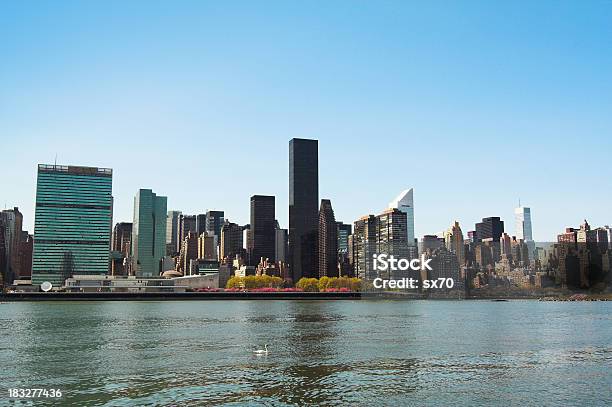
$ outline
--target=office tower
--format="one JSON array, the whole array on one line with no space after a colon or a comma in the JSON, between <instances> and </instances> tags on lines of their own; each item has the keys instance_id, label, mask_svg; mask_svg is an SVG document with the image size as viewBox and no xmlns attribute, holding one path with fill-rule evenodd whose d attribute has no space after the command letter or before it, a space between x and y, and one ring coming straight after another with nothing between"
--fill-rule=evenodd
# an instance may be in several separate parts
<instances>
[{"instance_id":1,"label":"office tower","mask_svg":"<svg viewBox=\"0 0 612 407\"><path fill-rule=\"evenodd\" d=\"M187 215L181 214L179 217L179 227L177 241L177 247L176 251L180 252L183 242L185 238L189 232L193 232L197 234L197 220L195 215Z\"/></svg>"},{"instance_id":2,"label":"office tower","mask_svg":"<svg viewBox=\"0 0 612 407\"><path fill-rule=\"evenodd\" d=\"M501 237L500 240L500 245L501 253L502 255L506 255L508 258L512 258L512 239L508 234L504 232Z\"/></svg>"},{"instance_id":3,"label":"office tower","mask_svg":"<svg viewBox=\"0 0 612 407\"><path fill-rule=\"evenodd\" d=\"M198 237L198 259L213 260L217 260L217 236L205 232Z\"/></svg>"},{"instance_id":4,"label":"office tower","mask_svg":"<svg viewBox=\"0 0 612 407\"><path fill-rule=\"evenodd\" d=\"M338 277L338 234L337 225L330 199L322 199L319 214L318 243L318 255L319 277L327 276L328 277Z\"/></svg>"},{"instance_id":5,"label":"office tower","mask_svg":"<svg viewBox=\"0 0 612 407\"><path fill-rule=\"evenodd\" d=\"M18 278L21 274L20 269L20 250L22 239L22 234L23 216L16 206L13 209L3 210L0 214L1 221L3 225L2 229L0 233L3 233L4 254L3 267L0 271L6 284L12 284L14 279Z\"/></svg>"},{"instance_id":6,"label":"office tower","mask_svg":"<svg viewBox=\"0 0 612 407\"><path fill-rule=\"evenodd\" d=\"M249 251L250 265L257 265L262 258L274 262L275 260L275 240L276 236L275 229L275 196L253 195L250 200L250 231L251 237Z\"/></svg>"},{"instance_id":7,"label":"office tower","mask_svg":"<svg viewBox=\"0 0 612 407\"><path fill-rule=\"evenodd\" d=\"M436 235L424 235L422 239L422 251L425 252L431 252L435 250L444 246L444 239L439 237Z\"/></svg>"},{"instance_id":8,"label":"office tower","mask_svg":"<svg viewBox=\"0 0 612 407\"><path fill-rule=\"evenodd\" d=\"M407 223L407 213L395 208L386 210L377 217L377 253L392 255L398 259L402 258L407 259L411 258L409 245L407 239L406 227ZM408 276L406 272L400 272L386 274L386 276L394 278L411 277L418 277L418 275Z\"/></svg>"},{"instance_id":9,"label":"office tower","mask_svg":"<svg viewBox=\"0 0 612 407\"><path fill-rule=\"evenodd\" d=\"M354 231L352 237L353 242L352 253L352 263L357 277L367 280L372 280L377 277L377 272L373 270L372 255L378 254L376 250L377 242L377 218L373 215L367 215L354 222Z\"/></svg>"},{"instance_id":10,"label":"office tower","mask_svg":"<svg viewBox=\"0 0 612 407\"><path fill-rule=\"evenodd\" d=\"M206 214L206 231L209 235L213 235L219 238L224 221L224 211L219 211L209 210Z\"/></svg>"},{"instance_id":11,"label":"office tower","mask_svg":"<svg viewBox=\"0 0 612 407\"><path fill-rule=\"evenodd\" d=\"M177 270L181 272L185 275L189 275L191 261L198 259L199 240L197 235L195 231L189 231L181 243L181 247L177 264Z\"/></svg>"},{"instance_id":12,"label":"office tower","mask_svg":"<svg viewBox=\"0 0 612 407\"><path fill-rule=\"evenodd\" d=\"M316 252L317 248L318 213L318 140L293 138L289 143L289 257L291 273L295 283L302 277L316 277L318 273Z\"/></svg>"},{"instance_id":13,"label":"office tower","mask_svg":"<svg viewBox=\"0 0 612 407\"><path fill-rule=\"evenodd\" d=\"M221 229L220 256L220 260L224 260L226 259L230 261L236 257L236 255L243 252L243 228L238 224L227 221L225 221Z\"/></svg>"},{"instance_id":14,"label":"office tower","mask_svg":"<svg viewBox=\"0 0 612 407\"><path fill-rule=\"evenodd\" d=\"M410 246L416 246L414 224L414 212L413 189L411 188L401 192L394 200L390 202L389 209L395 208L407 214L407 223L406 227L407 235L407 241Z\"/></svg>"},{"instance_id":15,"label":"office tower","mask_svg":"<svg viewBox=\"0 0 612 407\"><path fill-rule=\"evenodd\" d=\"M341 222L337 222L338 238L338 253L349 253L349 244L348 239L352 232L352 224L345 224Z\"/></svg>"},{"instance_id":16,"label":"office tower","mask_svg":"<svg viewBox=\"0 0 612 407\"><path fill-rule=\"evenodd\" d=\"M177 248L179 245L178 239L179 239L179 226L180 221L181 211L167 211L166 242L166 255L170 256L176 253L178 253Z\"/></svg>"},{"instance_id":17,"label":"office tower","mask_svg":"<svg viewBox=\"0 0 612 407\"><path fill-rule=\"evenodd\" d=\"M499 242L501 236L504 231L504 222L498 217L488 217L482 219L482 222L476 224L476 238L479 242L485 239L493 239L494 242Z\"/></svg>"},{"instance_id":18,"label":"office tower","mask_svg":"<svg viewBox=\"0 0 612 407\"><path fill-rule=\"evenodd\" d=\"M34 237L26 231L22 232L22 236L20 244L20 251L19 272L18 279L31 279L32 265L33 245Z\"/></svg>"},{"instance_id":19,"label":"office tower","mask_svg":"<svg viewBox=\"0 0 612 407\"><path fill-rule=\"evenodd\" d=\"M134 201L134 215L132 233L132 256L134 275L141 277L151 277L158 276L161 271L161 263L166 251L167 211L167 198L163 196L158 196L149 189L140 189L136 195Z\"/></svg>"},{"instance_id":20,"label":"office tower","mask_svg":"<svg viewBox=\"0 0 612 407\"><path fill-rule=\"evenodd\" d=\"M196 217L196 232L198 236L199 236L206 232L207 230L207 215L205 214L198 214Z\"/></svg>"},{"instance_id":21,"label":"office tower","mask_svg":"<svg viewBox=\"0 0 612 407\"><path fill-rule=\"evenodd\" d=\"M447 249L452 253L456 255L459 266L463 265L465 261L465 253L463 233L458 222L456 220L449 230L446 235L445 241Z\"/></svg>"},{"instance_id":22,"label":"office tower","mask_svg":"<svg viewBox=\"0 0 612 407\"><path fill-rule=\"evenodd\" d=\"M514 209L515 217L515 234L517 239L525 241L525 242L533 240L532 235L531 213L529 207L520 206Z\"/></svg>"},{"instance_id":23,"label":"office tower","mask_svg":"<svg viewBox=\"0 0 612 407\"><path fill-rule=\"evenodd\" d=\"M32 274L32 283L36 285L48 281L55 285L63 284L65 279L76 274L107 274L109 267L109 254L112 224L112 169L40 164L38 168Z\"/></svg>"},{"instance_id":24,"label":"office tower","mask_svg":"<svg viewBox=\"0 0 612 407\"><path fill-rule=\"evenodd\" d=\"M288 229L282 229L277 219L275 222L275 258L277 262L287 262L288 242Z\"/></svg>"},{"instance_id":25,"label":"office tower","mask_svg":"<svg viewBox=\"0 0 612 407\"><path fill-rule=\"evenodd\" d=\"M122 253L125 258L129 257L131 252L132 228L132 223L122 222L116 224L113 230L112 239L112 250L118 252Z\"/></svg>"}]
</instances>

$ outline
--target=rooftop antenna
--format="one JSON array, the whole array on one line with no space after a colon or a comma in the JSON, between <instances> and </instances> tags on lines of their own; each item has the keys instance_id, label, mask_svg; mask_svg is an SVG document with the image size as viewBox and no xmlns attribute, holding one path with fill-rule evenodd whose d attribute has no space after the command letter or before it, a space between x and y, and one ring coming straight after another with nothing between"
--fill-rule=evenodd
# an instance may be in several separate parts
<instances>
[{"instance_id":1,"label":"rooftop antenna","mask_svg":"<svg viewBox=\"0 0 612 407\"><path fill-rule=\"evenodd\" d=\"M519 197L518 202L520 208L521 206L521 202Z\"/></svg>"},{"instance_id":2,"label":"rooftop antenna","mask_svg":"<svg viewBox=\"0 0 612 407\"><path fill-rule=\"evenodd\" d=\"M55 155L54 166L55 171L57 168L57 152Z\"/></svg>"}]
</instances>

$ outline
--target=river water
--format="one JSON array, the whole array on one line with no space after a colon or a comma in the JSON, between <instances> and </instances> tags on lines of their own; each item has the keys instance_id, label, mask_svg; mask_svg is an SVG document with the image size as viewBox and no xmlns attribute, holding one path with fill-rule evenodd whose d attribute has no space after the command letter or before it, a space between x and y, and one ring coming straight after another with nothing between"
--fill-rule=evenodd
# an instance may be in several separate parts
<instances>
[{"instance_id":1,"label":"river water","mask_svg":"<svg viewBox=\"0 0 612 407\"><path fill-rule=\"evenodd\" d=\"M8 403L8 388L34 388L61 389L62 398L29 400L24 404L92 406L219 405L406 405L527 406L612 405L612 302L462 301L225 301L91 302L31 302L0 304L0 405ZM269 353L259 357L252 352L268 343Z\"/></svg>"}]
</instances>

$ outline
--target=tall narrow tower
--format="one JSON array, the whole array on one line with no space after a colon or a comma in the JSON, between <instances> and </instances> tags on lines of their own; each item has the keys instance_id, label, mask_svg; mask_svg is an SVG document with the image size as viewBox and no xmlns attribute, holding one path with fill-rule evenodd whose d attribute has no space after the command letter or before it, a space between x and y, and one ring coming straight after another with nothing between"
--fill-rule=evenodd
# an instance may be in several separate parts
<instances>
[{"instance_id":1,"label":"tall narrow tower","mask_svg":"<svg viewBox=\"0 0 612 407\"><path fill-rule=\"evenodd\" d=\"M389 209L398 209L403 212L407 214L407 223L406 227L407 235L407 242L409 246L416 246L415 238L414 221L414 212L413 189L411 188L401 192L394 200L390 202Z\"/></svg>"},{"instance_id":2,"label":"tall narrow tower","mask_svg":"<svg viewBox=\"0 0 612 407\"><path fill-rule=\"evenodd\" d=\"M294 284L302 277L314 277L318 276L317 257L318 203L318 140L293 138L289 143L289 260Z\"/></svg>"},{"instance_id":3,"label":"tall narrow tower","mask_svg":"<svg viewBox=\"0 0 612 407\"><path fill-rule=\"evenodd\" d=\"M338 268L338 229L330 199L322 199L319 215L318 246L318 260L319 270L318 277L339 277Z\"/></svg>"}]
</instances>

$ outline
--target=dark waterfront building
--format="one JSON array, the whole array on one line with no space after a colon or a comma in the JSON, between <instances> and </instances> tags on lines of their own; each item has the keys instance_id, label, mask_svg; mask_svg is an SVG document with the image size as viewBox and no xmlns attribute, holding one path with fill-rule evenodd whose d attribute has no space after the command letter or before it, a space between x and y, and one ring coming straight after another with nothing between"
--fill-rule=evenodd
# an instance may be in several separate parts
<instances>
[{"instance_id":1,"label":"dark waterfront building","mask_svg":"<svg viewBox=\"0 0 612 407\"><path fill-rule=\"evenodd\" d=\"M476 240L480 242L485 239L492 239L496 242L499 242L501 237L504 232L504 222L498 217L488 217L482 219L482 222L476 224Z\"/></svg>"},{"instance_id":2,"label":"dark waterfront building","mask_svg":"<svg viewBox=\"0 0 612 407\"><path fill-rule=\"evenodd\" d=\"M318 271L316 254L317 250L318 215L318 140L293 138L289 143L289 260L294 283L302 277L317 277Z\"/></svg>"},{"instance_id":3,"label":"dark waterfront building","mask_svg":"<svg viewBox=\"0 0 612 407\"><path fill-rule=\"evenodd\" d=\"M124 257L129 257L131 251L132 229L132 223L125 222L121 222L116 224L113 231L112 240L112 250L122 253Z\"/></svg>"},{"instance_id":4,"label":"dark waterfront building","mask_svg":"<svg viewBox=\"0 0 612 407\"><path fill-rule=\"evenodd\" d=\"M0 232L3 236L0 238L0 242L3 246L0 250L0 272L6 284L12 284L14 279L18 278L21 274L20 259L20 249L23 236L22 232L23 216L16 206L12 209L4 210L0 212Z\"/></svg>"},{"instance_id":5,"label":"dark waterfront building","mask_svg":"<svg viewBox=\"0 0 612 407\"><path fill-rule=\"evenodd\" d=\"M33 245L34 237L25 230L22 234L22 238L20 244L20 250L19 257L20 255L19 274L19 279L31 279L32 265Z\"/></svg>"},{"instance_id":6,"label":"dark waterfront building","mask_svg":"<svg viewBox=\"0 0 612 407\"><path fill-rule=\"evenodd\" d=\"M275 204L275 196L253 195L250 201L250 234L251 236L249 248L249 257L251 265L256 265L260 262L261 258L274 262L275 260L276 241Z\"/></svg>"},{"instance_id":7,"label":"dark waterfront building","mask_svg":"<svg viewBox=\"0 0 612 407\"><path fill-rule=\"evenodd\" d=\"M108 274L112 220L112 169L100 168L40 164L38 168L32 274L32 282L35 286L47 280L55 285L63 284L65 279L75 274Z\"/></svg>"},{"instance_id":8,"label":"dark waterfront building","mask_svg":"<svg viewBox=\"0 0 612 407\"><path fill-rule=\"evenodd\" d=\"M209 210L206 214L206 231L209 235L213 235L220 239L221 229L224 223L224 211L219 211Z\"/></svg>"},{"instance_id":9,"label":"dark waterfront building","mask_svg":"<svg viewBox=\"0 0 612 407\"><path fill-rule=\"evenodd\" d=\"M226 259L230 260L235 258L239 254L243 253L243 227L235 223L225 221L221 228L220 249L220 259L222 262Z\"/></svg>"},{"instance_id":10,"label":"dark waterfront building","mask_svg":"<svg viewBox=\"0 0 612 407\"><path fill-rule=\"evenodd\" d=\"M322 199L319 215L318 244L318 254L319 278L324 276L331 277L338 277L338 229L330 199Z\"/></svg>"},{"instance_id":11,"label":"dark waterfront building","mask_svg":"<svg viewBox=\"0 0 612 407\"><path fill-rule=\"evenodd\" d=\"M377 277L376 271L373 270L372 257L376 252L377 242L377 226L378 222L376 216L372 215L367 215L354 222L354 231L352 237L352 245L349 250L351 264L357 277L364 279L371 280Z\"/></svg>"}]
</instances>

